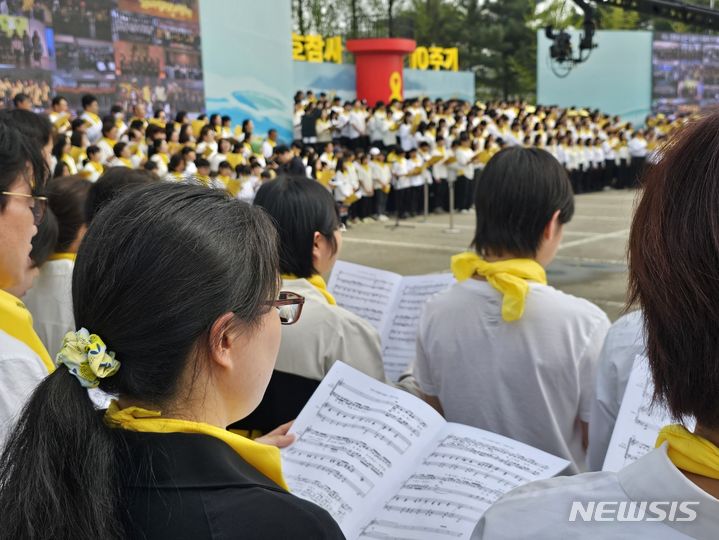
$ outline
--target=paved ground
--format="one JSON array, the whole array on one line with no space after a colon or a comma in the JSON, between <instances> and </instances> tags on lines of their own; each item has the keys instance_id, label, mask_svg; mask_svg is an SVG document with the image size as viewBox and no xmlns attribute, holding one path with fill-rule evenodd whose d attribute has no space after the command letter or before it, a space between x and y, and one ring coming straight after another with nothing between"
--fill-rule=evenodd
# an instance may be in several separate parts
<instances>
[{"instance_id":1,"label":"paved ground","mask_svg":"<svg viewBox=\"0 0 719 540\"><path fill-rule=\"evenodd\" d=\"M556 259L548 269L548 279L550 284L569 293L589 299L603 309L613 321L619 316L624 306L626 294L626 245L635 195L634 191L606 191L598 193L577 196L574 219L565 227L563 240ZM448 215L430 215L427 223L418 218L401 222L413 226L390 229L383 223L359 223L345 233L341 259L408 275L448 271L450 256L466 249L471 241L474 224L474 214L456 215L455 226L460 231L451 235L445 232L448 227Z\"/></svg>"}]
</instances>

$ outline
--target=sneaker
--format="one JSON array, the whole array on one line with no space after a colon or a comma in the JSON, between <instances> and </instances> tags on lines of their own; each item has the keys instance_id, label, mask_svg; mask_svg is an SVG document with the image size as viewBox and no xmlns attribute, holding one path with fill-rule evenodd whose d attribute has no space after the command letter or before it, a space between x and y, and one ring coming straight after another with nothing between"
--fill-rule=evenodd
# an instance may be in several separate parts
<instances>
[{"instance_id":1,"label":"sneaker","mask_svg":"<svg viewBox=\"0 0 719 540\"><path fill-rule=\"evenodd\" d=\"M383 214L378 217L379 221L384 222L389 220L388 216Z\"/></svg>"}]
</instances>

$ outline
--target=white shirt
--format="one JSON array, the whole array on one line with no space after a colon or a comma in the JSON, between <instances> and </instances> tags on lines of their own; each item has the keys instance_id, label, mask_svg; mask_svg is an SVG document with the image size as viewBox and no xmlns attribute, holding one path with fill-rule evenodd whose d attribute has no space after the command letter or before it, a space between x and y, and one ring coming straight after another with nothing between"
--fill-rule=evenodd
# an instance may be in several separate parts
<instances>
[{"instance_id":1,"label":"white shirt","mask_svg":"<svg viewBox=\"0 0 719 540\"><path fill-rule=\"evenodd\" d=\"M536 540L551 540L569 538L576 540L599 539L631 539L674 540L685 539L716 540L719 529L719 501L688 480L670 461L664 444L617 473L607 472L588 473L570 477L560 477L531 483L515 489L498 501L485 513L472 534L472 540L513 540L521 538ZM590 502L626 502L665 502L661 507L666 513L664 521L649 521L645 519L657 515L646 511L643 521L585 521L578 513L573 522L568 521L574 501L583 503L586 508ZM697 514L694 521L669 521L669 501L698 503L688 507ZM677 511L674 517L691 517L685 511ZM635 506L634 513L629 509L622 514L641 515ZM614 504L608 508L616 510L620 504Z\"/></svg>"},{"instance_id":2,"label":"white shirt","mask_svg":"<svg viewBox=\"0 0 719 540\"><path fill-rule=\"evenodd\" d=\"M632 157L645 157L647 154L647 142L644 138L634 137L629 140L628 145L629 155Z\"/></svg>"},{"instance_id":3,"label":"white shirt","mask_svg":"<svg viewBox=\"0 0 719 540\"><path fill-rule=\"evenodd\" d=\"M431 298L424 307L419 322L416 360L414 372L420 388L425 394L438 397L448 421L470 425L503 435L571 461L568 472L576 473L586 468L580 421L588 422L593 395L595 366L610 322L602 310L588 301L564 293L552 287L530 282L523 317L512 323L504 322L501 315L502 295L486 281L468 279Z\"/></svg>"},{"instance_id":4,"label":"white shirt","mask_svg":"<svg viewBox=\"0 0 719 540\"><path fill-rule=\"evenodd\" d=\"M400 144L402 151L406 152L416 147L415 140L411 132L411 126L408 124L400 124L398 131L398 136Z\"/></svg>"},{"instance_id":5,"label":"white shirt","mask_svg":"<svg viewBox=\"0 0 719 540\"><path fill-rule=\"evenodd\" d=\"M315 380L321 380L335 362L340 360L380 381L385 381L385 376L379 334L370 323L337 305L330 305L323 295L305 279L283 280L282 289L302 295L305 299L301 317L297 323L282 327L282 339L275 369Z\"/></svg>"},{"instance_id":6,"label":"white shirt","mask_svg":"<svg viewBox=\"0 0 719 540\"><path fill-rule=\"evenodd\" d=\"M458 166L457 174L466 178L471 179L474 177L474 167L471 161L475 153L471 148L460 147L456 148L455 154L456 162Z\"/></svg>"},{"instance_id":7,"label":"white shirt","mask_svg":"<svg viewBox=\"0 0 719 540\"><path fill-rule=\"evenodd\" d=\"M366 117L363 111L359 110L353 110L349 115L349 129L348 134L351 139L355 139L361 136L365 135L366 129Z\"/></svg>"},{"instance_id":8,"label":"white shirt","mask_svg":"<svg viewBox=\"0 0 719 540\"><path fill-rule=\"evenodd\" d=\"M86 134L90 143L95 144L101 139L102 135L102 129L103 125L102 120L93 118L88 112L84 112L81 116L82 119L85 120L88 125L86 129Z\"/></svg>"},{"instance_id":9,"label":"white shirt","mask_svg":"<svg viewBox=\"0 0 719 540\"><path fill-rule=\"evenodd\" d=\"M25 344L0 329L0 448L4 447L4 442L19 416L23 406L35 388L48 373L40 357Z\"/></svg>"},{"instance_id":10,"label":"white shirt","mask_svg":"<svg viewBox=\"0 0 719 540\"><path fill-rule=\"evenodd\" d=\"M641 311L634 311L618 319L608 331L598 362L595 389L595 396L592 404L589 425L589 437L588 462L589 470L598 471L602 469L603 464L627 384L636 356L645 354L644 336Z\"/></svg>"},{"instance_id":11,"label":"white shirt","mask_svg":"<svg viewBox=\"0 0 719 540\"><path fill-rule=\"evenodd\" d=\"M66 332L76 331L73 311L72 296L72 276L74 265L73 260L61 259L48 261L42 265L38 276L35 280L32 287L23 299L26 306L33 316L33 327L48 351L52 359L60 349Z\"/></svg>"}]
</instances>

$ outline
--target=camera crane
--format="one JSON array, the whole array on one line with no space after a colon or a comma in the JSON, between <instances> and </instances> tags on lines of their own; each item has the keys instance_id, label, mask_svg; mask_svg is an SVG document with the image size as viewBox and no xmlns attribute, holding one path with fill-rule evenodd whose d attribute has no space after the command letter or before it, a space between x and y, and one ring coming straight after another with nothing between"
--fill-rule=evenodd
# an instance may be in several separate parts
<instances>
[{"instance_id":1,"label":"camera crane","mask_svg":"<svg viewBox=\"0 0 719 540\"><path fill-rule=\"evenodd\" d=\"M554 62L553 69L556 75L561 77L566 76L574 66L587 60L592 50L597 46L593 41L597 20L596 7L586 0L572 0L584 12L583 30L580 36L579 51L578 55L574 56L570 34L563 29L556 30L550 26L545 28L545 36L552 41L550 48L550 59ZM664 18L709 29L719 30L719 11L711 8L689 4L679 0L595 0L595 4L630 10L657 17Z\"/></svg>"}]
</instances>

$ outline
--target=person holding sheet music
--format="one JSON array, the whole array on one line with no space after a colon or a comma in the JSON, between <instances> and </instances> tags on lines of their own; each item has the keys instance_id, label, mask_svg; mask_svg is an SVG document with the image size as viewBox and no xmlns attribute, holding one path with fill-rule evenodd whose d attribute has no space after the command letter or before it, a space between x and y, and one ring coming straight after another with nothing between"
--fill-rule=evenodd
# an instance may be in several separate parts
<instances>
[{"instance_id":1,"label":"person holding sheet music","mask_svg":"<svg viewBox=\"0 0 719 540\"><path fill-rule=\"evenodd\" d=\"M546 151L515 146L499 152L488 162L476 192L476 227L472 251L452 257L452 270L458 283L428 301L420 317L414 375L428 402L436 406L449 421L467 424L510 437L570 461L569 474L585 470L587 426L592 401L595 366L610 321L601 309L587 301L548 287L544 268L553 260L561 240L563 227L573 216L574 204L570 182L562 166Z\"/></svg>"},{"instance_id":2,"label":"person holding sheet music","mask_svg":"<svg viewBox=\"0 0 719 540\"><path fill-rule=\"evenodd\" d=\"M719 528L719 383L717 329L719 325L719 212L713 202L719 200L719 174L715 165L719 147L719 114L713 114L686 126L665 148L662 160L647 171L642 179L644 190L635 213L629 237L629 263L630 303L641 305L647 356L655 390L655 403L666 408L679 423L662 427L656 442L656 448L619 472L594 473L533 483L507 494L484 515L473 534L474 539L636 538L687 539L715 539ZM625 506L624 514L642 517L626 520L568 519L572 504L587 504L598 501L612 501L609 517L620 504ZM693 432L683 427L696 420ZM660 514L650 509L659 504Z\"/></svg>"},{"instance_id":3,"label":"person holding sheet music","mask_svg":"<svg viewBox=\"0 0 719 540\"><path fill-rule=\"evenodd\" d=\"M279 292L278 236L267 214L216 189L161 182L127 191L107 205L92 222L78 252L74 270L73 301L77 331L69 332L56 359L57 369L40 383L24 410L0 460L0 531L7 538L191 538L195 540L225 538L283 539L292 538L344 539L340 528L324 509L288 493L277 446L285 446L293 440L286 425L257 442L226 431L227 424L250 413L259 404L272 372L281 337L280 324L292 324L301 316L301 297ZM87 394L90 387L118 396L104 412L97 410Z\"/></svg>"},{"instance_id":4,"label":"person holding sheet music","mask_svg":"<svg viewBox=\"0 0 719 540\"><path fill-rule=\"evenodd\" d=\"M591 409L589 427L588 465L589 470L596 471L602 470L603 465L633 365L637 355L645 355L643 324L641 311L637 310L627 314L616 321L608 331L598 362L595 387L595 395Z\"/></svg>"},{"instance_id":5,"label":"person holding sheet music","mask_svg":"<svg viewBox=\"0 0 719 540\"><path fill-rule=\"evenodd\" d=\"M282 288L305 297L302 319L298 324L283 328L281 345L275 370L264 398L257 410L241 422L232 426L233 430L255 430L263 432L295 418L334 362L341 360L378 380L385 381L385 376L379 334L369 322L339 306L327 289L324 277L329 275L341 249L342 243L341 226L332 196L320 183L306 178L279 177L275 180L262 185L256 195L254 204L265 209L276 223L280 238L280 266L282 274Z\"/></svg>"}]
</instances>

